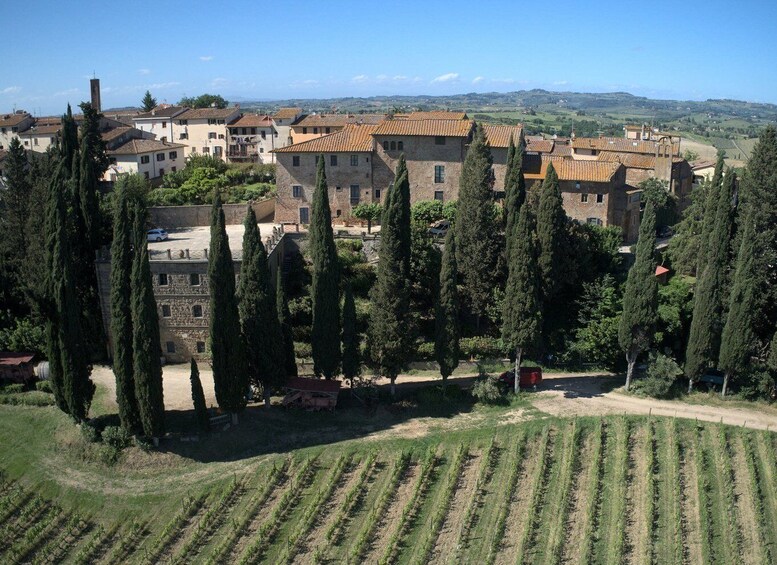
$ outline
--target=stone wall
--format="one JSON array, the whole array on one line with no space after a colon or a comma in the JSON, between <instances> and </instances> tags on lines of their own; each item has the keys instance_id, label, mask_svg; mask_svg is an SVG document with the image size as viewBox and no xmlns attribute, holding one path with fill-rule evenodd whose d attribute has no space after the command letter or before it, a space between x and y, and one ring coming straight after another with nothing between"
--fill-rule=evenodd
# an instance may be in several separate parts
<instances>
[{"instance_id":1,"label":"stone wall","mask_svg":"<svg viewBox=\"0 0 777 565\"><path fill-rule=\"evenodd\" d=\"M166 229L200 226L210 226L212 206L208 205L192 205L190 206L157 206L149 208L150 221L152 225ZM241 224L244 220L248 203L224 204L223 208L227 225ZM256 214L259 222L269 219L271 221L275 211L275 198L271 198L250 203Z\"/></svg>"}]
</instances>

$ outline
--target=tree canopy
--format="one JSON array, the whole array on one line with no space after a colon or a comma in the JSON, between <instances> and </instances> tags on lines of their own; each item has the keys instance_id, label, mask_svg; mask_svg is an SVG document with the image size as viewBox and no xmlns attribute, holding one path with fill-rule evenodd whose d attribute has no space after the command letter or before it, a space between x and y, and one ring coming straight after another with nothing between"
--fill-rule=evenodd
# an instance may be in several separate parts
<instances>
[{"instance_id":1,"label":"tree canopy","mask_svg":"<svg viewBox=\"0 0 777 565\"><path fill-rule=\"evenodd\" d=\"M215 95L206 93L195 97L182 97L178 104L178 105L192 108L203 108L214 107L222 110L228 106L229 102L220 95Z\"/></svg>"}]
</instances>

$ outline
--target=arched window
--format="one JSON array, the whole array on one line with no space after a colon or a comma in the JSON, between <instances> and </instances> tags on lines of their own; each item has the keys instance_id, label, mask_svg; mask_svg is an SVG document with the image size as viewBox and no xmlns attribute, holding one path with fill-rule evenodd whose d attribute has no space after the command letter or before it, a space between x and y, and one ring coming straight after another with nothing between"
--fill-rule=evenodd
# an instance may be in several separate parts
<instances>
[{"instance_id":1,"label":"arched window","mask_svg":"<svg viewBox=\"0 0 777 565\"><path fill-rule=\"evenodd\" d=\"M396 150L396 143L395 141L391 141L390 145L391 147L391 151Z\"/></svg>"},{"instance_id":2,"label":"arched window","mask_svg":"<svg viewBox=\"0 0 777 565\"><path fill-rule=\"evenodd\" d=\"M383 145L384 150L388 151L389 149L389 142L384 140Z\"/></svg>"},{"instance_id":3,"label":"arched window","mask_svg":"<svg viewBox=\"0 0 777 565\"><path fill-rule=\"evenodd\" d=\"M399 151L403 151L403 141L398 141L397 144L397 148Z\"/></svg>"}]
</instances>

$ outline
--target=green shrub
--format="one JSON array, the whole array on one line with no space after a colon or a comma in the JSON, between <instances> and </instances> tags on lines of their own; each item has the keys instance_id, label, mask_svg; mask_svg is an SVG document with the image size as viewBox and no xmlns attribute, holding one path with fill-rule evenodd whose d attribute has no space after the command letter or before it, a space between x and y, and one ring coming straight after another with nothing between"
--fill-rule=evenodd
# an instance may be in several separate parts
<instances>
[{"instance_id":1,"label":"green shrub","mask_svg":"<svg viewBox=\"0 0 777 565\"><path fill-rule=\"evenodd\" d=\"M12 318L10 314L5 315L0 315L0 325L9 327L0 329L0 350L7 351L26 351L39 354L43 354L45 349L45 337L44 326L41 324L35 324L30 318Z\"/></svg>"},{"instance_id":2,"label":"green shrub","mask_svg":"<svg viewBox=\"0 0 777 565\"><path fill-rule=\"evenodd\" d=\"M457 206L457 201L448 201L444 203L442 212L443 218L447 220L452 223L455 223Z\"/></svg>"},{"instance_id":3,"label":"green shrub","mask_svg":"<svg viewBox=\"0 0 777 565\"><path fill-rule=\"evenodd\" d=\"M10 394L23 393L25 390L25 385L20 383L7 384L9 385L4 386L1 392L5 394Z\"/></svg>"},{"instance_id":4,"label":"green shrub","mask_svg":"<svg viewBox=\"0 0 777 565\"><path fill-rule=\"evenodd\" d=\"M50 381L44 380L40 381L37 381L35 384L37 390L40 391L51 393L53 392Z\"/></svg>"},{"instance_id":5,"label":"green shrub","mask_svg":"<svg viewBox=\"0 0 777 565\"><path fill-rule=\"evenodd\" d=\"M763 370L754 370L736 376L733 380L732 386L736 386L738 390L735 396L748 400L763 400L772 401L777 386L777 382L770 372Z\"/></svg>"},{"instance_id":6,"label":"green shrub","mask_svg":"<svg viewBox=\"0 0 777 565\"><path fill-rule=\"evenodd\" d=\"M363 244L362 240L358 239L337 239L335 242L336 247L338 252L345 251L349 251L353 253L360 253L363 249Z\"/></svg>"},{"instance_id":7,"label":"green shrub","mask_svg":"<svg viewBox=\"0 0 777 565\"><path fill-rule=\"evenodd\" d=\"M476 381L472 388L472 395L480 402L487 404L498 404L504 402L504 399L500 390L497 375L488 375L483 378Z\"/></svg>"},{"instance_id":8,"label":"green shrub","mask_svg":"<svg viewBox=\"0 0 777 565\"><path fill-rule=\"evenodd\" d=\"M416 358L420 360L435 360L435 342L421 342L417 347L416 354Z\"/></svg>"},{"instance_id":9,"label":"green shrub","mask_svg":"<svg viewBox=\"0 0 777 565\"><path fill-rule=\"evenodd\" d=\"M504 356L504 352L503 345L500 339L486 336L478 336L480 337L461 338L459 342L461 353L464 358L475 358L479 359L488 358L500 358Z\"/></svg>"},{"instance_id":10,"label":"green shrub","mask_svg":"<svg viewBox=\"0 0 777 565\"><path fill-rule=\"evenodd\" d=\"M367 297L376 279L376 271L372 264L365 263L359 263L353 265L350 270L350 283L355 296L363 297Z\"/></svg>"},{"instance_id":11,"label":"green shrub","mask_svg":"<svg viewBox=\"0 0 777 565\"><path fill-rule=\"evenodd\" d=\"M295 356L299 359L312 359L312 348L310 344L301 342L295 342L294 344Z\"/></svg>"},{"instance_id":12,"label":"green shrub","mask_svg":"<svg viewBox=\"0 0 777 565\"><path fill-rule=\"evenodd\" d=\"M666 398L668 397L677 377L682 375L682 370L672 358L659 353L657 354L651 354L645 378L635 381L635 387L638 391L655 398Z\"/></svg>"},{"instance_id":13,"label":"green shrub","mask_svg":"<svg viewBox=\"0 0 777 565\"><path fill-rule=\"evenodd\" d=\"M119 426L106 426L102 433L102 442L115 449L120 450L131 445L132 439L128 433L124 429Z\"/></svg>"},{"instance_id":14,"label":"green shrub","mask_svg":"<svg viewBox=\"0 0 777 565\"><path fill-rule=\"evenodd\" d=\"M53 395L49 393L38 391L27 392L8 394L0 394L0 404L13 405L33 406L40 407L51 406L55 404Z\"/></svg>"},{"instance_id":15,"label":"green shrub","mask_svg":"<svg viewBox=\"0 0 777 565\"><path fill-rule=\"evenodd\" d=\"M443 218L443 202L439 200L434 200L430 201L419 201L412 205L411 210L411 217L414 222L418 222L427 225L431 224Z\"/></svg>"},{"instance_id":16,"label":"green shrub","mask_svg":"<svg viewBox=\"0 0 777 565\"><path fill-rule=\"evenodd\" d=\"M80 431L83 439L89 443L95 443L99 442L101 438L101 434L99 429L93 424L89 422L83 422L80 427Z\"/></svg>"}]
</instances>

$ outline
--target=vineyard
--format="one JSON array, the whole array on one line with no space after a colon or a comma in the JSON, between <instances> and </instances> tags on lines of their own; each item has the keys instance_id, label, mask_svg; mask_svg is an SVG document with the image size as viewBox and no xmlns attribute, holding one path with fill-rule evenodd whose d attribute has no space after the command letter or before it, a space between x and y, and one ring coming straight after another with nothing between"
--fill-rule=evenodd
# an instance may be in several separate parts
<instances>
[{"instance_id":1,"label":"vineyard","mask_svg":"<svg viewBox=\"0 0 777 565\"><path fill-rule=\"evenodd\" d=\"M488 430L449 432L422 441L349 442L270 456L225 477L198 493L170 492L168 513L150 507L118 520L107 506L100 515L86 515L39 496L20 481L4 476L0 485L0 562L7 563L360 563L401 564L448 563L723 563L768 564L777 561L777 436L771 433L673 419L611 417L535 421Z\"/></svg>"}]
</instances>

